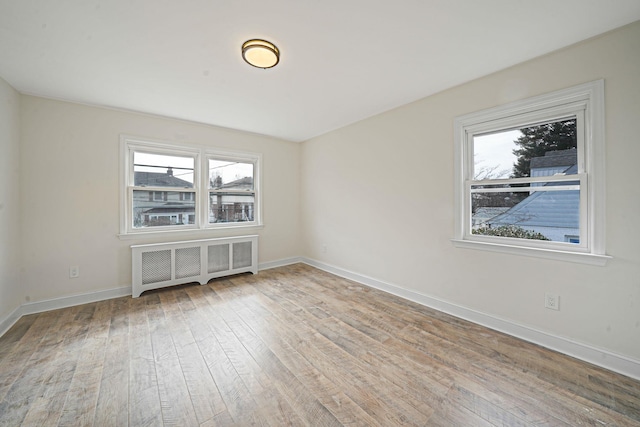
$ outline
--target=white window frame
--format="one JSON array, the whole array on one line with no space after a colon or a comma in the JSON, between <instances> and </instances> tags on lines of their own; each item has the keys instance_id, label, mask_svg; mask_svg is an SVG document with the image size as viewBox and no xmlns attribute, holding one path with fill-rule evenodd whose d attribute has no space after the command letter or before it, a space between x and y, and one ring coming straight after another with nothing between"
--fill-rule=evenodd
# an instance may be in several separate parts
<instances>
[{"instance_id":1,"label":"white window frame","mask_svg":"<svg viewBox=\"0 0 640 427\"><path fill-rule=\"evenodd\" d=\"M454 122L455 166L455 226L453 244L457 247L477 249L604 266L610 257L605 254L605 161L604 118L604 80L599 80L570 88L457 117ZM506 180L494 180L474 181L473 136L526 127L538 123L548 122L576 116L578 136L578 174L564 177L547 177L510 179L509 181L535 182L564 181L580 181L580 243L576 244L480 235L471 233L471 185L503 184Z\"/></svg>"},{"instance_id":2,"label":"white window frame","mask_svg":"<svg viewBox=\"0 0 640 427\"><path fill-rule=\"evenodd\" d=\"M240 224L247 224L247 226L257 225L261 224L260 219L260 194L259 190L260 180L260 155L241 153L234 153L217 150L206 150L203 159L203 170L207 171L203 188L206 193L204 200L206 200L205 213L207 217L203 219L207 224L207 228L226 228L244 226ZM216 160L235 161L246 163L252 163L254 170L254 188L253 192L254 196L254 221L233 222L225 223L209 223L208 215L209 191L210 193L208 171L210 159Z\"/></svg>"},{"instance_id":3,"label":"white window frame","mask_svg":"<svg viewBox=\"0 0 640 427\"><path fill-rule=\"evenodd\" d=\"M170 233L200 233L223 229L240 228L262 227L261 167L262 161L262 155L255 153L228 151L194 145L180 144L163 141L151 140L128 135L120 135L120 232L119 237L124 239L145 236L149 237L163 235ZM196 219L195 224L180 225L168 225L155 227L139 228L133 228L133 191L142 189L134 186L134 152L141 152L194 158L194 179L193 188L171 188L170 191L194 193ZM254 221L219 223L209 223L208 205L209 201L209 188L208 165L209 159L221 159L252 163L254 167ZM144 191L168 191L165 187L144 187Z\"/></svg>"}]
</instances>

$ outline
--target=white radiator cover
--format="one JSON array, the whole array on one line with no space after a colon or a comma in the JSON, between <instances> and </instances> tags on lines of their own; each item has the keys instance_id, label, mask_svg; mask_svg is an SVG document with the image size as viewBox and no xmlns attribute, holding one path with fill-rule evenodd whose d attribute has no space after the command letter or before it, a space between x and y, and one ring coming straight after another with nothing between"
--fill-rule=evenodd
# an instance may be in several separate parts
<instances>
[{"instance_id":1,"label":"white radiator cover","mask_svg":"<svg viewBox=\"0 0 640 427\"><path fill-rule=\"evenodd\" d=\"M258 268L258 258L257 253L258 235L186 241L131 246L132 252L132 296L137 299L143 291L181 284L196 282L204 285L213 278L247 272L257 274Z\"/></svg>"}]
</instances>

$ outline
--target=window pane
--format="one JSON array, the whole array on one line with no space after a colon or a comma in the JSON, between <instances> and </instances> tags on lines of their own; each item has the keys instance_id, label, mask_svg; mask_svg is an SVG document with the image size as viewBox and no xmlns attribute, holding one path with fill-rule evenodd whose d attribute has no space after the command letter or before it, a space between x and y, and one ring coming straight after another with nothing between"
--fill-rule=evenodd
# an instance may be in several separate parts
<instances>
[{"instance_id":1,"label":"window pane","mask_svg":"<svg viewBox=\"0 0 640 427\"><path fill-rule=\"evenodd\" d=\"M140 228L162 226L175 226L195 224L196 220L195 211L195 192L189 192L165 191L161 192L155 191L133 190L133 228Z\"/></svg>"},{"instance_id":2,"label":"window pane","mask_svg":"<svg viewBox=\"0 0 640 427\"><path fill-rule=\"evenodd\" d=\"M255 198L254 194L227 194L220 192L211 192L209 195L209 223L218 223L239 222L254 221L254 206Z\"/></svg>"},{"instance_id":3,"label":"window pane","mask_svg":"<svg viewBox=\"0 0 640 427\"><path fill-rule=\"evenodd\" d=\"M218 189L228 191L254 191L254 167L253 163L211 159L209 161L209 188L214 189Z\"/></svg>"},{"instance_id":4,"label":"window pane","mask_svg":"<svg viewBox=\"0 0 640 427\"><path fill-rule=\"evenodd\" d=\"M577 161L577 151L576 118L571 118L513 130L495 132L490 134L474 136L473 141L474 164L473 175L473 180L547 176L558 174L578 174Z\"/></svg>"},{"instance_id":5,"label":"window pane","mask_svg":"<svg viewBox=\"0 0 640 427\"><path fill-rule=\"evenodd\" d=\"M141 186L175 187L184 188L193 188L194 176L194 158L190 157L185 157L134 152L134 186Z\"/></svg>"},{"instance_id":6,"label":"window pane","mask_svg":"<svg viewBox=\"0 0 640 427\"><path fill-rule=\"evenodd\" d=\"M580 243L575 237L580 235L579 222L580 190L550 191L534 191L528 192L506 192L472 193L472 233L476 234L542 240L549 240L559 242Z\"/></svg>"}]
</instances>

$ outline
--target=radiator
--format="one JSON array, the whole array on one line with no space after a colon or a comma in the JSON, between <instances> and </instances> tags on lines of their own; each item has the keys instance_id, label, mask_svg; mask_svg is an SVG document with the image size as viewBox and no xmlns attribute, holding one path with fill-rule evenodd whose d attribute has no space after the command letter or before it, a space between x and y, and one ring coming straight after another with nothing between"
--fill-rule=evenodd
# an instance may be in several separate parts
<instances>
[{"instance_id":1,"label":"radiator","mask_svg":"<svg viewBox=\"0 0 640 427\"><path fill-rule=\"evenodd\" d=\"M143 291L181 284L196 282L203 284L214 278L240 273L249 272L257 274L258 262L257 251L258 235L237 237L209 239L154 244L136 245L131 246L132 252L132 296L137 299Z\"/></svg>"}]
</instances>

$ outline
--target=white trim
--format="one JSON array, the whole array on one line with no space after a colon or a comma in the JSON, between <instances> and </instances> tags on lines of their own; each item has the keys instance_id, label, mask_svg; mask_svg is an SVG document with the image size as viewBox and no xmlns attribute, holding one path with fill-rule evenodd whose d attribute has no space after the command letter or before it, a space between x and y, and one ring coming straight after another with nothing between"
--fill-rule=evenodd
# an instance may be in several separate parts
<instances>
[{"instance_id":1,"label":"white trim","mask_svg":"<svg viewBox=\"0 0 640 427\"><path fill-rule=\"evenodd\" d=\"M74 306L127 296L131 296L131 286L123 287L91 292L56 298L35 302L26 303L21 306L22 310L22 315L34 314Z\"/></svg>"},{"instance_id":2,"label":"white trim","mask_svg":"<svg viewBox=\"0 0 640 427\"><path fill-rule=\"evenodd\" d=\"M585 115L585 124L584 129L588 132L594 132L584 136L587 150L585 150L584 167L591 172L589 179L590 196L597 195L597 197L589 197L588 202L590 214L588 228L591 233L591 249L593 253L605 255L606 251L606 178L605 115L605 86L604 79L589 83L590 87L589 95L591 99L590 108Z\"/></svg>"},{"instance_id":3,"label":"white trim","mask_svg":"<svg viewBox=\"0 0 640 427\"><path fill-rule=\"evenodd\" d=\"M252 229L260 229L264 228L264 225L230 225L225 227L215 228L197 229L163 230L141 233L118 234L117 237L121 240L142 240L162 237L171 238L179 238L182 240L189 240L190 238L199 239L223 237L234 237L236 236L225 236L229 233L224 233L224 231L241 229L242 232L251 233ZM230 224L238 224L236 223L227 223Z\"/></svg>"},{"instance_id":4,"label":"white trim","mask_svg":"<svg viewBox=\"0 0 640 427\"><path fill-rule=\"evenodd\" d=\"M254 165L253 177L254 215L254 221L246 225L240 225L244 223L218 223L213 225L208 222L208 206L202 208L206 214L203 219L206 229L260 226L262 225L262 169L263 157L261 153L239 152L235 152L210 148L205 148L202 163L202 188L208 193L210 192L209 183L209 159L241 160ZM207 193L206 200L210 199Z\"/></svg>"},{"instance_id":5,"label":"white trim","mask_svg":"<svg viewBox=\"0 0 640 427\"><path fill-rule=\"evenodd\" d=\"M640 381L640 360L621 355L564 337L556 335L531 327L519 324L507 319L474 310L385 282L309 258L303 258L303 262L309 265L336 275L359 283L400 297L454 316L547 348L627 376Z\"/></svg>"},{"instance_id":6,"label":"white trim","mask_svg":"<svg viewBox=\"0 0 640 427\"><path fill-rule=\"evenodd\" d=\"M289 258L262 263L260 263L258 269L260 271L281 267L298 263L303 263L304 261L303 257L293 257Z\"/></svg>"},{"instance_id":7,"label":"white trim","mask_svg":"<svg viewBox=\"0 0 640 427\"><path fill-rule=\"evenodd\" d=\"M582 262L594 265L605 265L610 256L606 256L605 233L605 157L604 80L599 80L461 116L454 118L454 181L454 220L455 224L453 242L455 246L555 259L574 262ZM586 180L580 177L580 244L568 249L565 243L550 242L472 235L470 228L471 220L470 193L471 185L481 185L486 183L536 182L530 178L497 180L473 181L469 174L473 169L473 154L470 141L473 135L519 127L538 121L552 121L574 114L579 125L578 131L585 130L578 138L578 175L585 174ZM558 179L570 181L573 176L567 176Z\"/></svg>"},{"instance_id":8,"label":"white trim","mask_svg":"<svg viewBox=\"0 0 640 427\"><path fill-rule=\"evenodd\" d=\"M19 306L5 317L4 319L0 320L0 337L4 335L24 314L21 306Z\"/></svg>"},{"instance_id":9,"label":"white trim","mask_svg":"<svg viewBox=\"0 0 640 427\"><path fill-rule=\"evenodd\" d=\"M451 239L454 246L460 248L483 250L494 252L504 253L512 255L528 256L538 258L578 263L583 264L599 266L605 266L612 257L607 255L599 255L586 252L566 251L552 249L531 247L518 246L488 242L455 239Z\"/></svg>"},{"instance_id":10,"label":"white trim","mask_svg":"<svg viewBox=\"0 0 640 427\"><path fill-rule=\"evenodd\" d=\"M510 116L514 116L529 113L533 111L554 108L565 104L580 103L585 100L585 95L593 99L598 103L600 107L604 108L604 98L599 95L603 95L604 83L604 79L594 81L582 84L552 92L516 101L502 105L472 113L456 118L456 120L462 119L469 120L476 123L499 120L505 117L505 109L509 110Z\"/></svg>"}]
</instances>

